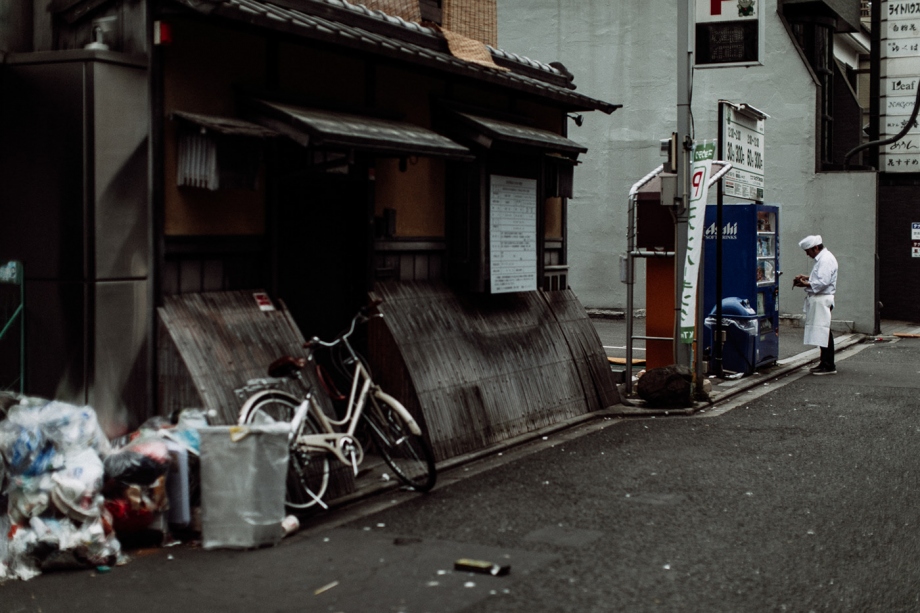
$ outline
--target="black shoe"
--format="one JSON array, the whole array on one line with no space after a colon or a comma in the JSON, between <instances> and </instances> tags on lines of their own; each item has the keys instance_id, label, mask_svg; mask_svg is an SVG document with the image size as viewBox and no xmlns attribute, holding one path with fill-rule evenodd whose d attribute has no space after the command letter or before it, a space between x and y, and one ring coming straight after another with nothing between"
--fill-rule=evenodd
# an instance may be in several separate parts
<instances>
[{"instance_id":1,"label":"black shoe","mask_svg":"<svg viewBox=\"0 0 920 613\"><path fill-rule=\"evenodd\" d=\"M829 375L836 375L837 373L836 368L829 368L825 366L814 370L812 370L811 374L816 376Z\"/></svg>"},{"instance_id":2,"label":"black shoe","mask_svg":"<svg viewBox=\"0 0 920 613\"><path fill-rule=\"evenodd\" d=\"M812 373L817 372L815 371L823 370L825 367L823 363L819 363L818 365L813 367L809 368L809 372Z\"/></svg>"}]
</instances>

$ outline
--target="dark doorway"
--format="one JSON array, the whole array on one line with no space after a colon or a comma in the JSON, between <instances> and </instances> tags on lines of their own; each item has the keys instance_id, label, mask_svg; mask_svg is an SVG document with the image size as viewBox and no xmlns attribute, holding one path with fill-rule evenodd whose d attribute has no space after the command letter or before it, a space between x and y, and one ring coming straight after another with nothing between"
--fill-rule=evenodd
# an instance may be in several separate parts
<instances>
[{"instance_id":1,"label":"dark doorway","mask_svg":"<svg viewBox=\"0 0 920 613\"><path fill-rule=\"evenodd\" d=\"M370 274L369 257L372 223L370 183L353 173L309 172L287 176L279 180L276 223L277 249L276 273L278 295L286 304L305 337L316 336L328 340L343 330L360 307L366 305Z\"/></svg>"},{"instance_id":2,"label":"dark doorway","mask_svg":"<svg viewBox=\"0 0 920 613\"><path fill-rule=\"evenodd\" d=\"M914 249L920 242L913 239L913 224L920 223L920 189L915 185L883 186L879 188L878 250L879 254L879 299L882 304L881 315L882 319L902 320L915 322L920 320L920 285L913 281L920 275L920 257L914 257Z\"/></svg>"}]
</instances>

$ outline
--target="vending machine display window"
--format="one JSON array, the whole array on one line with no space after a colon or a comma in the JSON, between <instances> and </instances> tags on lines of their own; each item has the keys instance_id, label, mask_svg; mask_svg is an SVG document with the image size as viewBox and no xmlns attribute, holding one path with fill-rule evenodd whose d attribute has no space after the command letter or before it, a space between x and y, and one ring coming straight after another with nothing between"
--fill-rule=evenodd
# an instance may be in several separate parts
<instances>
[{"instance_id":1,"label":"vending machine display window","mask_svg":"<svg viewBox=\"0 0 920 613\"><path fill-rule=\"evenodd\" d=\"M772 258L769 260L758 260L756 271L756 277L758 285L769 285L775 283L775 266Z\"/></svg>"}]
</instances>

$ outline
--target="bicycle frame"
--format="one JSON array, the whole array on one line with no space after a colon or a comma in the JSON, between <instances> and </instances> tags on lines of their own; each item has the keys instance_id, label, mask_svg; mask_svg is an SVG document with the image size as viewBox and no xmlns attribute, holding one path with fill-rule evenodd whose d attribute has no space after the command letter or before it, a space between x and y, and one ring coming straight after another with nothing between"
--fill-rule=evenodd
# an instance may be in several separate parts
<instances>
[{"instance_id":1,"label":"bicycle frame","mask_svg":"<svg viewBox=\"0 0 920 613\"><path fill-rule=\"evenodd\" d=\"M315 398L316 388L306 382L300 370L292 371L284 375L296 379L305 393L302 400L295 409L291 421L291 432L289 436L289 446L311 453L329 453L336 457L342 464L351 465L355 475L364 458L363 446L355 439L355 433L364 411L368 409L368 402L372 403L371 410L376 408L375 398L379 398L393 409L408 426L411 433L416 436L422 436L421 428L406 408L397 400L384 392L373 382L370 372L348 341L358 321L364 316L360 314L353 319L349 330L331 342L325 342L315 337L305 345L309 350L307 362L313 362L313 347L320 345L331 348L341 344L349 354L343 363L348 365L355 364L351 376L351 387L344 416L340 419L332 418L324 412ZM236 391L241 397L275 387L280 378L251 380L249 385ZM313 416L320 433L298 434L308 416Z\"/></svg>"},{"instance_id":2,"label":"bicycle frame","mask_svg":"<svg viewBox=\"0 0 920 613\"><path fill-rule=\"evenodd\" d=\"M351 464L356 475L358 471L357 467L363 459L363 450L354 437L360 418L366 406L370 392L377 389L360 360L356 360L345 416L341 419L333 419L323 411L313 397L314 390L310 389L301 405L297 408L292 423L294 427L292 434L297 431L309 411L316 419L324 433L318 434L298 435L296 443L310 451L330 452L344 464ZM348 452L357 451L359 457L346 457L346 447ZM346 427L345 432L335 430L337 428Z\"/></svg>"}]
</instances>

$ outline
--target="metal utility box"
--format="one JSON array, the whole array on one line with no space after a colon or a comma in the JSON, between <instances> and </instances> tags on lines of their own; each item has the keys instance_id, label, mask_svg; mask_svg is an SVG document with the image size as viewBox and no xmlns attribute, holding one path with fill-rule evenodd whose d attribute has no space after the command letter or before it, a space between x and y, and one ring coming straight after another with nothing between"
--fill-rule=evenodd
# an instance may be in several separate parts
<instances>
[{"instance_id":1,"label":"metal utility box","mask_svg":"<svg viewBox=\"0 0 920 613\"><path fill-rule=\"evenodd\" d=\"M758 368L776 363L779 352L779 268L780 244L778 232L779 207L775 205L747 204L722 205L722 295L717 297L717 205L707 205L705 222L704 273L704 312L711 315L711 321L707 321L703 331L704 351L710 359L713 355L713 333L715 329L715 307L719 299L723 305L723 328L726 332L723 348L723 369L749 374ZM742 323L745 331L750 334L750 347L746 347L747 337L733 336L729 330L739 329Z\"/></svg>"},{"instance_id":2,"label":"metal utility box","mask_svg":"<svg viewBox=\"0 0 920 613\"><path fill-rule=\"evenodd\" d=\"M4 195L0 211L0 261L13 258L25 264L26 344L26 393L94 406L107 432L125 431L149 415L146 378L150 329L148 310L149 293L148 128L147 71L141 59L110 51L65 51L9 54L0 68L0 143L0 189Z\"/></svg>"},{"instance_id":3,"label":"metal utility box","mask_svg":"<svg viewBox=\"0 0 920 613\"><path fill-rule=\"evenodd\" d=\"M637 193L636 204L636 247L643 250L667 252L673 252L675 247L675 225L674 216L670 207L662 205L663 192L662 179L657 177Z\"/></svg>"}]
</instances>

